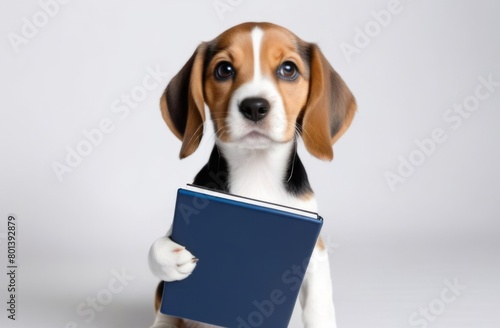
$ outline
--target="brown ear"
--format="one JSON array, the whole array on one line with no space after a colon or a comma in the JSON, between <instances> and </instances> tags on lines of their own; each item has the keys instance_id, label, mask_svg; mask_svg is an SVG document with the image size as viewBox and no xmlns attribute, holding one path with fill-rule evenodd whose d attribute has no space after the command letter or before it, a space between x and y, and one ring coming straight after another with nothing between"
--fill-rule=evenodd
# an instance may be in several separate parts
<instances>
[{"instance_id":1,"label":"brown ear","mask_svg":"<svg viewBox=\"0 0 500 328\"><path fill-rule=\"evenodd\" d=\"M201 140L203 133L203 124L205 120L203 89L203 67L205 48L205 44L201 44L188 61L177 74L172 79L168 85L160 100L160 104L162 115L168 126L171 130L182 142L180 153L181 159L190 155L197 149Z\"/></svg>"},{"instance_id":2,"label":"brown ear","mask_svg":"<svg viewBox=\"0 0 500 328\"><path fill-rule=\"evenodd\" d=\"M307 150L317 158L325 160L333 160L333 151L332 146L348 128L353 118L356 108L356 101L348 88L342 79L331 66L321 52L317 45L312 44L310 47L310 86L308 99L304 110L302 124L302 137Z\"/></svg>"}]
</instances>

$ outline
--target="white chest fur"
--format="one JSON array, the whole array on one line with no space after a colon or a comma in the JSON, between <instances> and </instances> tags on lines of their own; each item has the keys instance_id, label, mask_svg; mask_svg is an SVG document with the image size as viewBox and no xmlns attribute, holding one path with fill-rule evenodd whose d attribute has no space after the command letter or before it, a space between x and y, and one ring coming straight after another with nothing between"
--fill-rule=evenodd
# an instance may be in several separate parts
<instances>
[{"instance_id":1,"label":"white chest fur","mask_svg":"<svg viewBox=\"0 0 500 328\"><path fill-rule=\"evenodd\" d=\"M247 149L236 146L238 145L217 143L227 161L229 170L229 191L234 194L266 201L311 211L317 211L316 200L312 197L306 200L296 197L288 192L285 188L284 182L288 179L287 172L289 159L293 146L293 142L277 144L265 149Z\"/></svg>"}]
</instances>

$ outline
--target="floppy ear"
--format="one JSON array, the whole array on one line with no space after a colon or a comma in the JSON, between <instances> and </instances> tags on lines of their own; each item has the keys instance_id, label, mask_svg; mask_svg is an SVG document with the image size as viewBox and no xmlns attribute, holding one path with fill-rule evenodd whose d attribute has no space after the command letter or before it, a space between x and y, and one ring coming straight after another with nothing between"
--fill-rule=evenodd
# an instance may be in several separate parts
<instances>
[{"instance_id":1,"label":"floppy ear","mask_svg":"<svg viewBox=\"0 0 500 328\"><path fill-rule=\"evenodd\" d=\"M355 99L342 79L331 66L321 52L317 45L311 43L310 48L310 83L308 99L303 113L302 126L302 137L307 150L317 158L325 160L333 160L333 145L349 126L356 110L356 104Z\"/></svg>"},{"instance_id":2,"label":"floppy ear","mask_svg":"<svg viewBox=\"0 0 500 328\"><path fill-rule=\"evenodd\" d=\"M201 140L203 133L203 124L205 120L203 89L203 66L205 50L205 44L201 44L188 61L177 74L172 79L168 85L160 100L160 104L162 115L169 128L182 142L180 153L181 159L190 155L197 149Z\"/></svg>"}]
</instances>

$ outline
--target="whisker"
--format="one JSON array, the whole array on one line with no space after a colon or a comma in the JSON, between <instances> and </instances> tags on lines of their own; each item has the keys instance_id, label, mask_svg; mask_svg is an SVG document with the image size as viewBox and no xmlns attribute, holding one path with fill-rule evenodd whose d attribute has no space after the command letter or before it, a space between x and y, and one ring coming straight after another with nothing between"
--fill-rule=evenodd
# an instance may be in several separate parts
<instances>
[{"instance_id":1,"label":"whisker","mask_svg":"<svg viewBox=\"0 0 500 328\"><path fill-rule=\"evenodd\" d=\"M293 154L292 163L290 171L290 174L287 180L287 182L290 182L291 178L292 178L294 169L295 159L297 155L297 144L295 140L294 142L294 150Z\"/></svg>"},{"instance_id":2,"label":"whisker","mask_svg":"<svg viewBox=\"0 0 500 328\"><path fill-rule=\"evenodd\" d=\"M190 139L187 144L188 146L194 141L198 141L198 143L200 138L201 140L202 134L203 133L199 134L198 132L199 130L204 128L204 123L201 123L192 135ZM193 139L197 134L199 135L195 138L197 139Z\"/></svg>"},{"instance_id":3,"label":"whisker","mask_svg":"<svg viewBox=\"0 0 500 328\"><path fill-rule=\"evenodd\" d=\"M310 136L310 135L307 131L303 129L299 129L299 128L296 124L296 131L300 134L298 135L302 134L306 134L309 138Z\"/></svg>"},{"instance_id":4,"label":"whisker","mask_svg":"<svg viewBox=\"0 0 500 328\"><path fill-rule=\"evenodd\" d=\"M221 133L224 133L223 128L220 128L217 130L210 134L212 135L207 136L208 140L214 139L212 140L216 141L215 140L221 131L223 132Z\"/></svg>"}]
</instances>

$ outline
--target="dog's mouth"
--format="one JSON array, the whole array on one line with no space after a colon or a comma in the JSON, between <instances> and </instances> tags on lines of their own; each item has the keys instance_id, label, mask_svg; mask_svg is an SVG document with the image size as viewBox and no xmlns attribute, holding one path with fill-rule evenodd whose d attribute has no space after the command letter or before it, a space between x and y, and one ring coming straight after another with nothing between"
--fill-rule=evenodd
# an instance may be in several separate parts
<instances>
[{"instance_id":1,"label":"dog's mouth","mask_svg":"<svg viewBox=\"0 0 500 328\"><path fill-rule=\"evenodd\" d=\"M241 138L239 139L242 140L242 139L259 141L265 140L272 141L272 140L269 136L264 133L257 131L252 131L250 132Z\"/></svg>"},{"instance_id":2,"label":"dog's mouth","mask_svg":"<svg viewBox=\"0 0 500 328\"><path fill-rule=\"evenodd\" d=\"M259 149L266 148L273 144L278 142L266 133L261 131L256 130L252 130L234 140L233 143L243 148L254 149Z\"/></svg>"}]
</instances>

